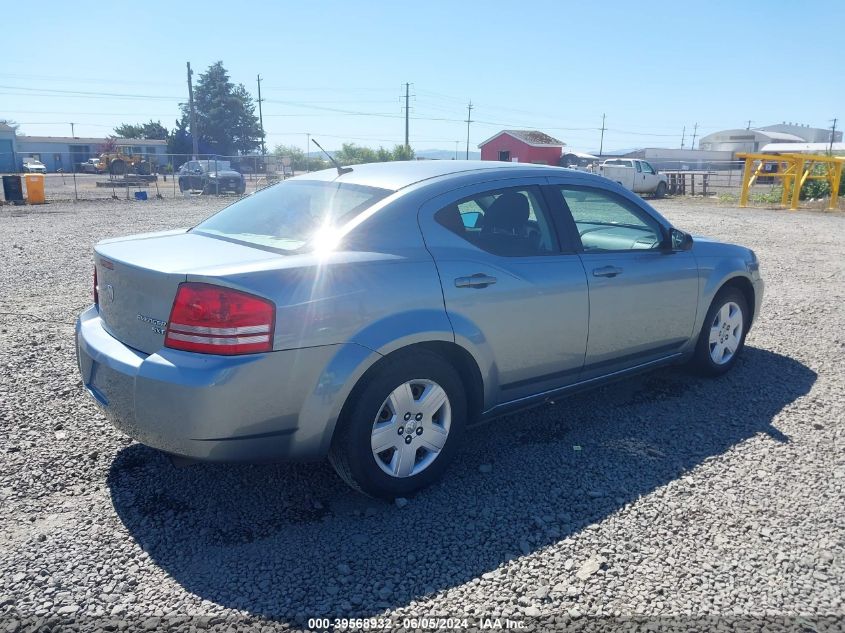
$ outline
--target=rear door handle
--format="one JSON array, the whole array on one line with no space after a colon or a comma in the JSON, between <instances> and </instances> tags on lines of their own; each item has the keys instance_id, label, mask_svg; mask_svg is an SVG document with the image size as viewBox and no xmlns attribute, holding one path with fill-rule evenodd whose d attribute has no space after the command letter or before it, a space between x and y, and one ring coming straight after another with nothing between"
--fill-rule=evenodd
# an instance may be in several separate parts
<instances>
[{"instance_id":1,"label":"rear door handle","mask_svg":"<svg viewBox=\"0 0 845 633\"><path fill-rule=\"evenodd\" d=\"M454 280L455 287L460 288L484 288L497 282L497 278L481 273L476 273L471 276L459 277Z\"/></svg>"},{"instance_id":2,"label":"rear door handle","mask_svg":"<svg viewBox=\"0 0 845 633\"><path fill-rule=\"evenodd\" d=\"M598 277L614 277L623 273L623 269L618 267L612 266L606 266L599 268L593 269L593 276Z\"/></svg>"}]
</instances>

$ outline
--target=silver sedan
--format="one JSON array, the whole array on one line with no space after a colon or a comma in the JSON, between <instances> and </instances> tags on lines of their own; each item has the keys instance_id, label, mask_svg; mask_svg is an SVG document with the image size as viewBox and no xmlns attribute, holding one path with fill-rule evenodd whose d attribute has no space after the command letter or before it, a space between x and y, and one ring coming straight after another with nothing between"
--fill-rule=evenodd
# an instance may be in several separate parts
<instances>
[{"instance_id":1,"label":"silver sedan","mask_svg":"<svg viewBox=\"0 0 845 633\"><path fill-rule=\"evenodd\" d=\"M674 227L644 201L605 178L566 169L490 162L420 161L358 166L300 176L246 197L192 228L102 241L95 246L94 304L80 315L76 328L78 361L85 388L118 428L143 443L182 458L225 462L329 458L344 481L367 494L388 498L410 494L438 479L458 450L466 426L653 367L686 362L701 374L718 375L734 366L762 302L763 286L755 253L746 248L691 236Z\"/></svg>"}]
</instances>

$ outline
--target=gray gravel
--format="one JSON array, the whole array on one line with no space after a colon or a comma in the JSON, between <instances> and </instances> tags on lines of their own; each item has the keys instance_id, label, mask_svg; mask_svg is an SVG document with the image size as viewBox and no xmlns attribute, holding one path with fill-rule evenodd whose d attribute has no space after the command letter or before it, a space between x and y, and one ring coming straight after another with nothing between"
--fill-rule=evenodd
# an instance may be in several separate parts
<instances>
[{"instance_id":1,"label":"gray gravel","mask_svg":"<svg viewBox=\"0 0 845 633\"><path fill-rule=\"evenodd\" d=\"M705 381L671 368L498 421L471 433L465 451L442 483L404 502L385 504L351 493L326 464L254 466L200 465L177 470L155 451L132 442L111 428L81 389L73 352L73 319L91 297L91 245L102 237L188 225L223 205L222 201L184 200L159 202L53 204L35 211L0 207L0 625L0 632L68 619L97 626L111 620L121 629L303 627L310 617L390 616L396 626L405 616L528 617L528 625L578 628L606 617L641 616L679 623L719 615L734 623L780 618L783 625L840 631L845 610L845 412L845 215L738 209L701 202L663 201L655 205L681 228L748 245L757 251L768 286L763 312L750 335L745 356L729 376Z\"/></svg>"}]
</instances>

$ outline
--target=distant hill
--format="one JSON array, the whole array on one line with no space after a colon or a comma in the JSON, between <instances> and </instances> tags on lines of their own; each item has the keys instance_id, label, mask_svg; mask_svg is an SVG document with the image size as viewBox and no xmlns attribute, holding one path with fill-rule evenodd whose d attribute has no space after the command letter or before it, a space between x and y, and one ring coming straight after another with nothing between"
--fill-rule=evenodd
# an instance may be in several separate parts
<instances>
[{"instance_id":1,"label":"distant hill","mask_svg":"<svg viewBox=\"0 0 845 633\"><path fill-rule=\"evenodd\" d=\"M443 160L449 160L455 158L455 150L431 149L428 150L419 150L415 151L416 157L421 158ZM469 160L480 160L480 152L474 151L469 151ZM466 159L466 153L464 149L460 149L457 154L458 159Z\"/></svg>"}]
</instances>

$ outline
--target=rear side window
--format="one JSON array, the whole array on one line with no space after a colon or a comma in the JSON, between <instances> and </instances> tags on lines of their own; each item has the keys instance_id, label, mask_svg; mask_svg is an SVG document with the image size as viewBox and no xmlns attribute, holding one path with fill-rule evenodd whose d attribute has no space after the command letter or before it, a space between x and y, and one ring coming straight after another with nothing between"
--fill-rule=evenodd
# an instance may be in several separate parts
<instances>
[{"instance_id":1,"label":"rear side window","mask_svg":"<svg viewBox=\"0 0 845 633\"><path fill-rule=\"evenodd\" d=\"M305 249L318 233L338 228L393 192L385 189L326 181L290 180L268 188L238 201L196 226L191 231L284 252L292 252Z\"/></svg>"},{"instance_id":2,"label":"rear side window","mask_svg":"<svg viewBox=\"0 0 845 633\"><path fill-rule=\"evenodd\" d=\"M494 190L463 199L438 211L434 216L437 222L475 246L491 253L503 256L534 256L558 252L548 214L542 204L539 190L533 187Z\"/></svg>"}]
</instances>

